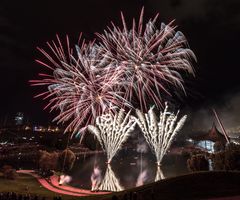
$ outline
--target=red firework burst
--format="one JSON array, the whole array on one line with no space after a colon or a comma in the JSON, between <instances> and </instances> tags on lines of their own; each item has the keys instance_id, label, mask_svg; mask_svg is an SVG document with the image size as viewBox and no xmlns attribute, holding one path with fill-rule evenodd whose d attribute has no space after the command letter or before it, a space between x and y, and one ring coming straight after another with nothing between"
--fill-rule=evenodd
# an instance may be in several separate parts
<instances>
[{"instance_id":1,"label":"red firework burst","mask_svg":"<svg viewBox=\"0 0 240 200\"><path fill-rule=\"evenodd\" d=\"M132 27L128 29L122 12L121 14L123 26L123 30L112 23L112 28L108 27L108 29L104 31L104 34L97 33L97 35L100 39L100 43L98 51L101 52L102 59L108 66L117 71L120 76L120 80L123 84L124 98L132 103L132 97L139 103L141 110L147 110L147 102L152 102L159 107L162 106L162 102L166 100L161 98L163 94L171 95L170 89L179 88L184 91L183 80L180 72L185 71L189 73L194 74L190 59L196 59L194 54L188 47L185 36L180 32L175 30L176 26L173 26L173 21L166 25L162 22L160 28L156 28L156 22L158 15L152 20L149 20L144 29L143 26L143 17L144 9L142 9L137 27L135 20L133 19Z\"/></svg>"},{"instance_id":2,"label":"red firework burst","mask_svg":"<svg viewBox=\"0 0 240 200\"><path fill-rule=\"evenodd\" d=\"M33 86L47 86L48 90L45 92L37 95L36 97L42 97L49 100L49 102L45 108L50 108L51 111L55 109L60 110L59 114L55 117L54 121L61 123L68 121L70 121L65 131L71 131L74 133L80 133L84 131L88 124L94 123L95 118L107 111L115 112L116 108L120 107L123 103L130 107L130 104L125 101L122 97L122 93L116 90L119 78L118 77L117 71L111 72L106 69L102 70L96 67L99 63L98 55L96 51L94 42L87 44L83 41L80 48L78 44L75 51L71 48L68 37L66 37L66 49L57 35L57 43L53 41L51 43L47 43L50 53L40 48L37 49L48 59L48 63L37 60L37 62L51 70L50 74L39 73L40 79L30 81Z\"/></svg>"}]
</instances>

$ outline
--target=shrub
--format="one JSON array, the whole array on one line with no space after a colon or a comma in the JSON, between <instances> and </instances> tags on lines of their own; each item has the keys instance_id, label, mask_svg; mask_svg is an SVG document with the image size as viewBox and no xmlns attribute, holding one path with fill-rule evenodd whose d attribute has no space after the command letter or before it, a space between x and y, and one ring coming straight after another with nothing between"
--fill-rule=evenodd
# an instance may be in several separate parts
<instances>
[{"instance_id":1,"label":"shrub","mask_svg":"<svg viewBox=\"0 0 240 200\"><path fill-rule=\"evenodd\" d=\"M13 167L9 165L4 165L1 170L3 174L4 178L8 179L12 179L12 180L16 179L18 175L15 169L11 168Z\"/></svg>"},{"instance_id":2,"label":"shrub","mask_svg":"<svg viewBox=\"0 0 240 200\"><path fill-rule=\"evenodd\" d=\"M11 169L7 170L4 174L4 176L6 179L10 179L15 180L18 176L18 175L15 169Z\"/></svg>"},{"instance_id":3,"label":"shrub","mask_svg":"<svg viewBox=\"0 0 240 200\"><path fill-rule=\"evenodd\" d=\"M13 168L12 167L11 165L4 165L1 169L1 171L3 174L7 171Z\"/></svg>"},{"instance_id":4,"label":"shrub","mask_svg":"<svg viewBox=\"0 0 240 200\"><path fill-rule=\"evenodd\" d=\"M197 155L192 155L187 161L188 170L191 171L208 171L209 169L209 164L208 160L207 160L205 155L201 154L195 154Z\"/></svg>"},{"instance_id":5,"label":"shrub","mask_svg":"<svg viewBox=\"0 0 240 200\"><path fill-rule=\"evenodd\" d=\"M240 150L230 149L226 151L225 154L225 168L228 170L240 170Z\"/></svg>"},{"instance_id":6,"label":"shrub","mask_svg":"<svg viewBox=\"0 0 240 200\"><path fill-rule=\"evenodd\" d=\"M226 146L225 151L214 153L211 158L213 163L213 169L216 170L240 170L240 145L236 145L236 144L231 143Z\"/></svg>"},{"instance_id":7,"label":"shrub","mask_svg":"<svg viewBox=\"0 0 240 200\"><path fill-rule=\"evenodd\" d=\"M58 168L58 164L59 154L55 152L50 153L46 151L41 151L40 149L40 153L39 166L40 170L44 171L55 170Z\"/></svg>"}]
</instances>

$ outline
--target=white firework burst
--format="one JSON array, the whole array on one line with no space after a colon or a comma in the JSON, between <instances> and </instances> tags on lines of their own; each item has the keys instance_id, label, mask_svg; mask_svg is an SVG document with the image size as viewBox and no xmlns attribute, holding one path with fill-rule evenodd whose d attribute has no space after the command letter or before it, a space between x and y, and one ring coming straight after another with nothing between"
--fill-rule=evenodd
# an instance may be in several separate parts
<instances>
[{"instance_id":1,"label":"white firework burst","mask_svg":"<svg viewBox=\"0 0 240 200\"><path fill-rule=\"evenodd\" d=\"M144 114L139 110L136 111L138 118L136 118L136 120L138 124L142 131L145 138L155 155L157 160L157 164L160 165L164 155L165 155L171 144L174 138L181 129L184 124L186 120L187 116L185 114L179 121L178 119L178 115L179 111L175 114L173 111L172 113L168 111L168 105L169 104L165 103L165 108L163 112L160 112L160 118L158 122L157 117L152 108L147 112L149 113Z\"/></svg>"},{"instance_id":2,"label":"white firework burst","mask_svg":"<svg viewBox=\"0 0 240 200\"><path fill-rule=\"evenodd\" d=\"M120 149L122 145L127 139L129 135L134 129L136 123L135 119L131 116L130 115L130 110L125 116L123 108L119 111L114 114L111 113L99 116L96 119L96 127L92 125L89 125L88 128L89 131L94 134L100 143L102 148L106 151L108 163L110 163L112 159L116 154L119 149Z\"/></svg>"},{"instance_id":3,"label":"white firework burst","mask_svg":"<svg viewBox=\"0 0 240 200\"><path fill-rule=\"evenodd\" d=\"M110 27L104 31L104 34L96 34L100 39L100 43L97 47L99 54L103 61L104 65L109 67L119 72L122 75L120 79L123 85L123 90L125 94L125 98L131 102L133 98L140 103L140 110L147 110L147 103L149 100L159 107L162 107L162 101L161 97L165 94L172 96L172 89L176 88L185 91L184 88L181 72L186 72L192 74L194 74L193 68L191 63L192 59L196 59L194 53L189 48L185 37L181 31L175 31L176 26L173 25L173 21L166 25L163 22L160 27L156 26L158 15L153 19L150 19L144 29L143 22L143 15L144 11L142 10L137 27L135 20L133 19L132 27L128 28L122 13L122 17L123 29L117 26L112 23L112 28Z\"/></svg>"}]
</instances>

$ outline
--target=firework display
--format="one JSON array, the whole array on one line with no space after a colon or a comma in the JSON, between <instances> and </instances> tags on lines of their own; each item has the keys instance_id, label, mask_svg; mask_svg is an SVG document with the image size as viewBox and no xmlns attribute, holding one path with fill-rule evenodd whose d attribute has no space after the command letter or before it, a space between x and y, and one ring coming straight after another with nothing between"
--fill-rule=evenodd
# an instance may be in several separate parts
<instances>
[{"instance_id":1,"label":"firework display","mask_svg":"<svg viewBox=\"0 0 240 200\"><path fill-rule=\"evenodd\" d=\"M37 97L43 97L43 99L50 99L48 104L45 108L50 107L51 111L55 109L60 109L60 114L53 120L62 123L69 120L69 125L67 126L66 131L71 131L74 133L81 132L86 129L88 124L93 124L96 117L109 110L113 112L117 108L125 102L118 91L113 91L113 86L118 83L118 75L114 72L110 73L106 71L103 73L96 69L97 55L95 48L94 43L87 44L83 42L80 47L76 45L76 50L75 55L73 49L70 48L69 40L67 36L66 40L67 46L65 51L63 45L58 36L57 37L57 42L47 43L53 55L52 57L44 49L39 49L48 59L51 65L42 62L38 60L36 61L47 67L52 71L52 75L42 74L38 75L43 79L31 81L32 85L43 85L48 86L48 91L47 91L36 96Z\"/></svg>"},{"instance_id":2,"label":"firework display","mask_svg":"<svg viewBox=\"0 0 240 200\"><path fill-rule=\"evenodd\" d=\"M114 115L110 113L108 114L97 117L96 122L96 127L92 125L88 125L88 130L94 134L100 143L102 148L104 149L107 155L107 162L110 163L112 159L116 154L119 149L120 149L122 145L127 139L129 135L134 129L136 122L132 116L130 116L130 111L125 115L123 110L121 109L119 112Z\"/></svg>"},{"instance_id":3,"label":"firework display","mask_svg":"<svg viewBox=\"0 0 240 200\"><path fill-rule=\"evenodd\" d=\"M72 48L68 36L63 44L57 35L57 41L47 42L48 50L38 48L47 61L36 60L36 61L50 70L50 73L39 73L39 80L30 81L32 85L48 86L46 91L36 96L49 101L45 108L50 108L50 111L59 110L59 114L53 119L59 123L68 123L65 131L82 134L89 124L93 124L97 117L108 112L114 113L119 109L123 108L128 110L137 107L143 112L147 110L149 104L153 104L160 108L164 99L165 94L171 95L173 88L180 88L184 91L183 79L180 73L185 72L193 74L193 69L191 65L192 58L195 59L193 52L188 48L186 39L182 33L178 31L176 32L172 22L166 25L162 23L158 29L156 23L158 16L153 19L150 19L144 29L143 22L143 10L142 10L138 24L133 20L132 28L128 29L123 15L122 14L123 29L115 26L104 31L104 34L97 33L99 39L97 43L93 42L88 43L79 39L78 43Z\"/></svg>"},{"instance_id":4,"label":"firework display","mask_svg":"<svg viewBox=\"0 0 240 200\"><path fill-rule=\"evenodd\" d=\"M144 29L143 22L143 16L144 10L142 10L137 27L135 20L133 20L132 26L129 30L122 13L122 17L123 29L112 24L112 28L108 28L103 34L97 34L101 41L97 51L101 52L101 58L107 66L119 72L124 94L124 98L130 102L137 101L141 110L147 110L149 102L154 103L158 108L162 107L162 97L166 94L172 96L170 89L179 88L184 91L183 80L180 72L183 71L193 74L193 69L191 63L191 58L196 59L194 54L188 47L186 37L179 31L175 31L175 27L172 22L166 25L163 22L159 28L157 28L156 23L158 15L153 19L150 19Z\"/></svg>"},{"instance_id":5,"label":"firework display","mask_svg":"<svg viewBox=\"0 0 240 200\"><path fill-rule=\"evenodd\" d=\"M171 144L174 138L181 129L184 124L186 120L187 116L185 115L180 119L178 120L178 111L176 114L172 112L173 113L169 112L167 103L165 103L165 108L163 112L160 112L160 118L158 122L157 117L153 110L153 108L150 109L147 114L144 114L139 110L136 111L138 118L136 118L136 120L143 133L144 136L147 142L156 156L157 164L160 165L164 155L165 155Z\"/></svg>"}]
</instances>

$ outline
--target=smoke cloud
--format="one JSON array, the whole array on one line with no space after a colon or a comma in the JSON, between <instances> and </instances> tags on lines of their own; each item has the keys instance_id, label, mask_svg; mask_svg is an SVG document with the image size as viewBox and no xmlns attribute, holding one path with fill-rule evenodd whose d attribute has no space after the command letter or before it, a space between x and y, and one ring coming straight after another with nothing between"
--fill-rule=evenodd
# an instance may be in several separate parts
<instances>
[{"instance_id":1,"label":"smoke cloud","mask_svg":"<svg viewBox=\"0 0 240 200\"><path fill-rule=\"evenodd\" d=\"M192 129L195 130L206 130L210 129L213 123L214 122L215 122L220 131L220 129L217 123L211 110L211 108L214 108L217 112L224 126L228 132L235 132L239 129L240 125L240 91L236 92L236 91L233 92L226 95L221 99L219 99L219 101L215 103L209 103L209 105L201 108L195 112L193 110L191 116Z\"/></svg>"}]
</instances>

